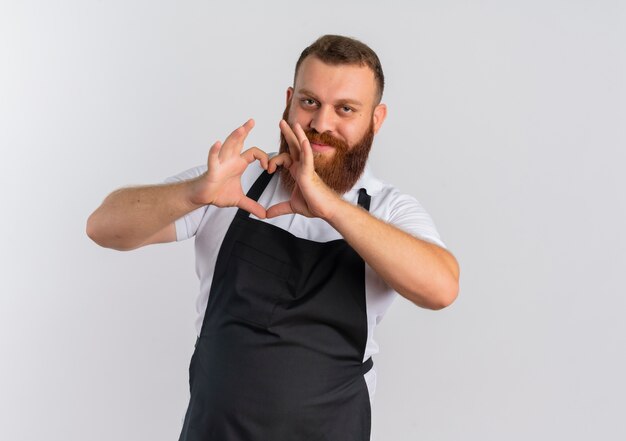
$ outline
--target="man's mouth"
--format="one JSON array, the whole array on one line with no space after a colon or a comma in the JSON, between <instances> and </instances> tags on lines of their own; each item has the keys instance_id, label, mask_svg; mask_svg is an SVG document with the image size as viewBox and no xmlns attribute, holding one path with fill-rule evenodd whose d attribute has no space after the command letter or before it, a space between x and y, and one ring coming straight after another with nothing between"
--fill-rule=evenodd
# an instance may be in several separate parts
<instances>
[{"instance_id":1,"label":"man's mouth","mask_svg":"<svg viewBox=\"0 0 626 441\"><path fill-rule=\"evenodd\" d=\"M313 152L323 153L334 149L333 147L325 144L321 144L313 142L310 143Z\"/></svg>"}]
</instances>

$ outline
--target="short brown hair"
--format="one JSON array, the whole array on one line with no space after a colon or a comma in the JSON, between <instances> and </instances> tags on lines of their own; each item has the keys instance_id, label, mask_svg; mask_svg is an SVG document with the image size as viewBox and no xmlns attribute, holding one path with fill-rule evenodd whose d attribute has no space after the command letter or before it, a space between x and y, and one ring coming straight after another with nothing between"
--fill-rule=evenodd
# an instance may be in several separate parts
<instances>
[{"instance_id":1,"label":"short brown hair","mask_svg":"<svg viewBox=\"0 0 626 441\"><path fill-rule=\"evenodd\" d=\"M384 83L384 75L380 61L376 53L367 45L353 38L337 35L323 35L309 46L303 50L296 64L294 76L294 84L300 66L303 60L309 55L314 56L323 62L330 65L355 64L362 66L367 66L373 71L377 85L377 100L379 103L383 95Z\"/></svg>"}]
</instances>

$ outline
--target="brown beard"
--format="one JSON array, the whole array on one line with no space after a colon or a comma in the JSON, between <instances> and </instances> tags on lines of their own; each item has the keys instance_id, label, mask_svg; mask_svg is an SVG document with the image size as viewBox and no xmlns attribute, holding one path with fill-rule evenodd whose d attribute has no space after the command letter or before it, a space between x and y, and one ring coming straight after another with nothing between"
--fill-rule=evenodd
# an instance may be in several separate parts
<instances>
[{"instance_id":1,"label":"brown beard","mask_svg":"<svg viewBox=\"0 0 626 441\"><path fill-rule=\"evenodd\" d=\"M330 159L314 153L314 163L316 172L329 187L339 194L343 194L351 189L363 173L374 138L373 120L362 138L356 144L351 147L345 142L327 133L320 133L313 129L304 129L309 142L328 145L334 148L334 154ZM288 168L281 168L280 173L281 182L288 191L292 192L295 187L295 182ZM280 153L289 153L289 147L283 134L280 133ZM287 121L290 106L289 102L283 114L283 119Z\"/></svg>"}]
</instances>

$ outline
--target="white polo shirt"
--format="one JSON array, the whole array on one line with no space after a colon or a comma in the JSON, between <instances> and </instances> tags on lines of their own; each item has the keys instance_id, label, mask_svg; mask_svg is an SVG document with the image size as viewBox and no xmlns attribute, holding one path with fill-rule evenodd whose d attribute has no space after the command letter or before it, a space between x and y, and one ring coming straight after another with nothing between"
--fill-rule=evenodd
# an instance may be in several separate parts
<instances>
[{"instance_id":1,"label":"white polo shirt","mask_svg":"<svg viewBox=\"0 0 626 441\"><path fill-rule=\"evenodd\" d=\"M213 206L204 206L175 221L177 240L181 241L195 236L196 264L196 272L200 280L200 291L196 303L197 314L196 325L197 335L200 335L209 295L218 253L225 235L237 211L237 207L221 208ZM371 197L370 210L372 215L417 237L444 247L432 219L415 198L401 193L394 187L375 178L366 166L365 171L352 189L343 195L343 199L356 205L358 200L358 189L365 188ZM375 328L397 295L366 263L365 277L368 335L363 362L378 352L378 346L373 337ZM326 242L342 238L338 232L322 219L292 214L261 220L281 228L300 238L320 242ZM279 183L279 179L275 176L269 183L258 202L266 208L289 199L289 195ZM242 176L241 183L245 194L263 170L257 161L249 166ZM169 183L195 178L207 170L206 165L188 170L165 180ZM364 375L372 401L376 385L376 373L374 368Z\"/></svg>"}]
</instances>

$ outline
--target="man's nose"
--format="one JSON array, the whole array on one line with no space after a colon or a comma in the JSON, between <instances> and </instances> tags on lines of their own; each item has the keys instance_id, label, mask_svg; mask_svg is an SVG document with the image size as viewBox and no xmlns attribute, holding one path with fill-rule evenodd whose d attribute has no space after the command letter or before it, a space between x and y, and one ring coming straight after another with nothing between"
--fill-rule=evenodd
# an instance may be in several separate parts
<instances>
[{"instance_id":1,"label":"man's nose","mask_svg":"<svg viewBox=\"0 0 626 441\"><path fill-rule=\"evenodd\" d=\"M314 114L310 124L310 127L320 133L328 132L332 132L335 128L335 116L334 109L330 106L321 106Z\"/></svg>"}]
</instances>

